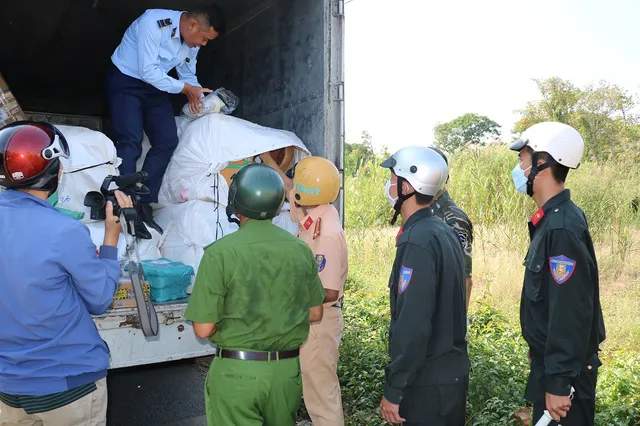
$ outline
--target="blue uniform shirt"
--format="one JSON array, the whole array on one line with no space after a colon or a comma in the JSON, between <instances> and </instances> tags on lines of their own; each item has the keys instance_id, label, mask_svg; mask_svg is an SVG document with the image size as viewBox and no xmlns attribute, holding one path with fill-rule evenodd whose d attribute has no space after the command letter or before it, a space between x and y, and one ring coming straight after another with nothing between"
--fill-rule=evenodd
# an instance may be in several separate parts
<instances>
[{"instance_id":1,"label":"blue uniform shirt","mask_svg":"<svg viewBox=\"0 0 640 426\"><path fill-rule=\"evenodd\" d=\"M201 88L196 76L196 67L197 57L200 47L191 48L181 41L180 30L180 18L183 12L163 9L149 9L133 22L126 31L120 44L116 49L111 58L115 66L125 75L147 82L162 91L174 94L181 93L185 82ZM175 67L180 80L169 77L168 72Z\"/></svg>"},{"instance_id":2,"label":"blue uniform shirt","mask_svg":"<svg viewBox=\"0 0 640 426\"><path fill-rule=\"evenodd\" d=\"M100 336L90 314L103 314L110 305L118 284L120 273L116 247L102 246L98 257L88 229L84 224L59 212L44 201L23 192L10 190L0 193L0 392L15 395L46 395L72 389L106 377L109 360L109 349Z\"/></svg>"}]
</instances>

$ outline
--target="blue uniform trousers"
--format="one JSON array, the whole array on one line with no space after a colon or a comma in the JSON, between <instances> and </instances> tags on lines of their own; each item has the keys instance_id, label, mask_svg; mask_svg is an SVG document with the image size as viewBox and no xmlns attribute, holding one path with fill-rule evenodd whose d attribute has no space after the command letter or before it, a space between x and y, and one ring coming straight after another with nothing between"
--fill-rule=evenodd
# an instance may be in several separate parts
<instances>
[{"instance_id":1,"label":"blue uniform trousers","mask_svg":"<svg viewBox=\"0 0 640 426\"><path fill-rule=\"evenodd\" d=\"M107 96L112 122L116 137L117 154L122 160L119 170L121 175L136 172L136 162L142 154L143 129L148 136L151 148L147 154L142 170L148 172L148 178L144 183L152 192L148 195L141 197L143 202L154 203L158 201L158 195L164 174L174 151L178 143L177 130L173 110L168 94L143 81L123 74L115 65L111 64L107 72L106 81Z\"/></svg>"}]
</instances>

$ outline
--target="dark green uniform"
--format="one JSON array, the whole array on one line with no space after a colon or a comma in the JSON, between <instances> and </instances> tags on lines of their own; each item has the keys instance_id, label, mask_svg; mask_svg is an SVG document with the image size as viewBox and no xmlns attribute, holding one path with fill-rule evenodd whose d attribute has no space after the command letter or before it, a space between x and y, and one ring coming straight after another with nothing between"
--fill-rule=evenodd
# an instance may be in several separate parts
<instances>
[{"instance_id":1,"label":"dark green uniform","mask_svg":"<svg viewBox=\"0 0 640 426\"><path fill-rule=\"evenodd\" d=\"M454 201L451 197L447 190L433 203L434 214L444 220L456 233L460 241L465 257L465 277L472 277L472 255L473 233L473 227L471 221L467 215Z\"/></svg>"},{"instance_id":2,"label":"dark green uniform","mask_svg":"<svg viewBox=\"0 0 640 426\"><path fill-rule=\"evenodd\" d=\"M408 218L397 238L397 251L389 282L391 318L389 334L389 350L391 362L385 369L386 377L384 395L389 402L400 405L400 416L408 420L404 425L463 426L465 419L466 395L468 385L469 361L467 352L464 265L464 257L458 237L450 227L434 215L431 208L423 208Z\"/></svg>"},{"instance_id":3,"label":"dark green uniform","mask_svg":"<svg viewBox=\"0 0 640 426\"><path fill-rule=\"evenodd\" d=\"M210 338L220 349L250 351L281 351L299 348L308 336L310 326L309 309L322 304L326 295L317 272L317 263L311 250L304 242L267 220L262 221L249 219L239 230L222 238L207 249L200 265L185 317L195 322L216 324L217 332ZM296 412L300 405L302 392L299 357L262 361L241 360L215 357L210 368L206 383L206 410L209 425L238 425L247 426L256 425L279 426L295 425Z\"/></svg>"},{"instance_id":4,"label":"dark green uniform","mask_svg":"<svg viewBox=\"0 0 640 426\"><path fill-rule=\"evenodd\" d=\"M530 348L532 362L525 397L534 404L534 423L541 417L545 407L545 392L555 395L569 396L572 385L576 390L568 416L561 421L563 426L593 426L595 409L595 391L598 368L601 364L598 358L599 344L604 340L605 332L599 297L599 283L597 262L586 219L583 212L570 199L570 190L565 190L548 201L533 217L529 225L531 242L524 264L526 268L521 299L520 317L523 336Z\"/></svg>"}]
</instances>

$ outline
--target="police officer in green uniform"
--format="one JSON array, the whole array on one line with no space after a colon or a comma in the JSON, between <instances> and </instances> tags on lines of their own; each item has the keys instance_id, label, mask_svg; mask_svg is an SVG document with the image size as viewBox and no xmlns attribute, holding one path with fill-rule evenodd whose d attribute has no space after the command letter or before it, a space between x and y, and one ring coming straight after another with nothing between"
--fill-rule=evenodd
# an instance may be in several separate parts
<instances>
[{"instance_id":1,"label":"police officer in green uniform","mask_svg":"<svg viewBox=\"0 0 640 426\"><path fill-rule=\"evenodd\" d=\"M217 345L216 355L210 367L205 387L207 421L209 425L222 426L240 425L293 426L296 422L296 413L301 403L302 389L299 359L299 348L308 337L310 322L321 321L325 296L314 255L307 244L272 223L271 219L278 214L285 197L284 183L278 173L266 165L254 163L244 167L235 175L230 186L227 213L230 221L238 221L241 229L218 240L206 249L197 274L194 290L184 316L192 321L195 334L200 338L208 338Z\"/></svg>"},{"instance_id":2,"label":"police officer in green uniform","mask_svg":"<svg viewBox=\"0 0 640 426\"><path fill-rule=\"evenodd\" d=\"M561 420L562 426L589 426L594 424L595 410L595 393L598 369L601 364L598 357L600 343L604 341L605 331L599 296L599 282L597 261L586 218L582 210L571 201L569 190L564 187L569 170L578 168L583 154L584 142L579 133L569 125L553 122L543 122L530 127L511 145L511 149L519 152L519 162L512 171L513 181L518 191L526 193L533 198L539 208L529 223L531 243L524 262L525 269L520 311L520 319L523 336L530 348L530 371L525 397L533 403L534 423L538 421L546 410L555 421Z\"/></svg>"},{"instance_id":3,"label":"police officer in green uniform","mask_svg":"<svg viewBox=\"0 0 640 426\"><path fill-rule=\"evenodd\" d=\"M458 236L465 255L465 270L466 292L466 309L468 310L473 284L472 277L472 257L473 229L472 222L464 211L458 206L450 195L445 184L445 186L435 197L433 208L435 215L441 218L455 231ZM445 154L438 147L429 147L439 153L448 165L448 160Z\"/></svg>"},{"instance_id":4,"label":"police officer in green uniform","mask_svg":"<svg viewBox=\"0 0 640 426\"><path fill-rule=\"evenodd\" d=\"M400 214L403 220L403 226L397 238L397 250L389 281L391 321L389 332L389 353L392 361L385 369L384 395L380 404L382 417L391 424L442 426L464 426L469 372L469 360L467 351L464 264L464 255L457 235L445 222L435 216L431 207L434 197L445 185L448 175L447 164L438 153L426 147L412 146L401 149L383 162L382 167L391 169L391 177L387 184L386 195L395 212L392 225Z\"/></svg>"}]
</instances>

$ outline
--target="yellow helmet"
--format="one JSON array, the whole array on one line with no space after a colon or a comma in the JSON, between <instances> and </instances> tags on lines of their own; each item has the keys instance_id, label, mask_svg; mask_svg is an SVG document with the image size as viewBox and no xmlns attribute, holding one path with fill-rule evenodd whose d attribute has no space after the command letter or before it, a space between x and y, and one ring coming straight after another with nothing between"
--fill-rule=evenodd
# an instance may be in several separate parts
<instances>
[{"instance_id":1,"label":"yellow helmet","mask_svg":"<svg viewBox=\"0 0 640 426\"><path fill-rule=\"evenodd\" d=\"M293 191L296 203L301 206L312 206L332 203L337 198L340 188L340 175L338 170L334 164L325 158L317 156L310 156L302 160L295 166L293 174L294 187Z\"/></svg>"}]
</instances>

